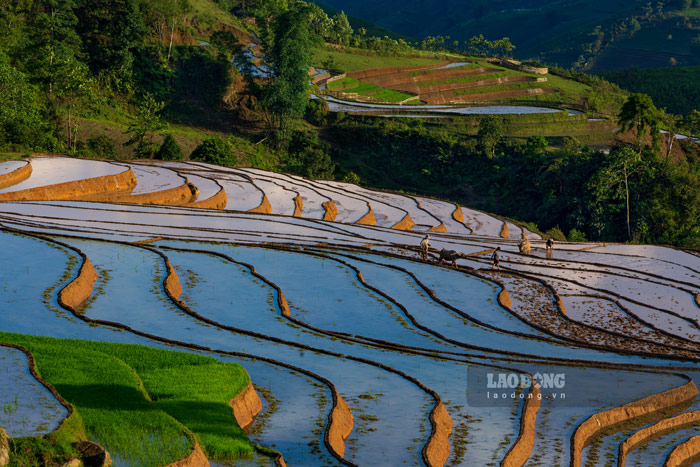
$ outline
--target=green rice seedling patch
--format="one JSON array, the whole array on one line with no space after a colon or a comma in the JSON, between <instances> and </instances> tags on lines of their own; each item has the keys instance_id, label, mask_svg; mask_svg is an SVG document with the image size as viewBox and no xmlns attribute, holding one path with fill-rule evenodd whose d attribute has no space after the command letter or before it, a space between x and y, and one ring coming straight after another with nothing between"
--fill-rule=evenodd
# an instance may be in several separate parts
<instances>
[{"instance_id":1,"label":"green rice seedling patch","mask_svg":"<svg viewBox=\"0 0 700 467\"><path fill-rule=\"evenodd\" d=\"M104 343L0 333L0 341L24 346L35 356L38 371L76 410L81 419L88 437L105 446L118 464L149 466L165 465L187 456L193 448L193 432L208 456L218 460L227 461L252 454L255 449L233 417L229 402L250 383L249 376L239 364L221 362L211 357L135 345Z\"/></svg>"},{"instance_id":2,"label":"green rice seedling patch","mask_svg":"<svg viewBox=\"0 0 700 467\"><path fill-rule=\"evenodd\" d=\"M411 97L412 95L393 90L383 88L377 85L368 83L364 83L353 78L347 77L340 80L333 82L328 85L329 89L335 91L340 91L350 93L355 93L364 96L373 97L388 102L399 102Z\"/></svg>"}]
</instances>

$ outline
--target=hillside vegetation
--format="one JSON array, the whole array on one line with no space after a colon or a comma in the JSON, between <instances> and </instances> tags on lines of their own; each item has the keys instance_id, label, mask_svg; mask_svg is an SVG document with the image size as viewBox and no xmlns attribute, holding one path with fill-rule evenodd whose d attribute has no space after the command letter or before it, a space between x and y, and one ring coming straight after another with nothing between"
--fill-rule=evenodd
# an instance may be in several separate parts
<instances>
[{"instance_id":1,"label":"hillside vegetation","mask_svg":"<svg viewBox=\"0 0 700 467\"><path fill-rule=\"evenodd\" d=\"M354 30L344 12L330 16L313 4L260 0L253 2L203 0L159 3L109 0L63 0L58 12L45 0L24 5L0 7L0 83L5 91L0 96L0 150L15 157L22 152L57 152L104 158L191 158L221 165L257 167L295 173L314 178L339 178L375 186L432 194L540 225L585 233L590 239L660 241L687 246L698 245L700 201L695 188L700 177L696 145L691 142L659 141L659 129L698 134L696 115L681 118L657 111L652 102L632 96L598 77L556 67L541 75L507 61L515 45L506 37L494 41L480 37L469 43L476 51L468 56L445 49L446 37L429 37L414 45L401 38L371 36L364 28ZM566 111L522 116L419 116L428 120L408 122L330 111L324 100L309 100L310 66L348 75L327 87L332 92L394 103L418 96L409 103L515 104L577 109L580 113L570 116ZM622 205L619 179L611 179L610 157L586 146L612 148L613 159L633 147L641 166L627 184ZM540 178L555 173L562 180L572 177L565 185L550 186ZM630 221L620 222L620 217L630 201ZM617 120L629 101L632 107L627 118ZM644 190L651 187L672 186L673 190ZM627 130L618 136L613 132L622 125ZM451 61L450 70L438 68ZM240 53L245 47L252 56Z\"/></svg>"},{"instance_id":2,"label":"hillside vegetation","mask_svg":"<svg viewBox=\"0 0 700 467\"><path fill-rule=\"evenodd\" d=\"M591 0L561 1L534 0L525 4L514 0L491 2L481 1L465 3L457 0L444 0L438 3L410 0L398 3L394 0L325 0L329 5L398 32L418 38L437 35L448 38L445 45L452 47L455 40L465 49L470 37L482 34L489 39L508 37L517 47L515 55L524 59L533 58L567 68L574 66L581 69L618 69L633 65L639 68L661 66L672 57L686 65L700 63L700 53L691 51L691 39L700 33L700 5L691 1L651 2L647 3L631 0L603 3ZM636 37L641 38L641 44L637 43ZM668 35L672 35L673 40L667 40Z\"/></svg>"},{"instance_id":3,"label":"hillside vegetation","mask_svg":"<svg viewBox=\"0 0 700 467\"><path fill-rule=\"evenodd\" d=\"M692 67L667 67L654 69L640 70L635 68L622 71L611 71L600 73L604 78L631 92L645 93L652 97L655 103L660 107L665 107L670 112L677 114L686 114L694 110L700 110L700 66Z\"/></svg>"}]
</instances>

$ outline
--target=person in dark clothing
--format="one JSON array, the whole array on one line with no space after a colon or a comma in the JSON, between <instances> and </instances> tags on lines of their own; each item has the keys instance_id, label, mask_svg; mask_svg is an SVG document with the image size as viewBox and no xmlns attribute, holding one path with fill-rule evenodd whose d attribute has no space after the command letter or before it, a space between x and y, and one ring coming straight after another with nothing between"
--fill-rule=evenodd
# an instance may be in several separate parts
<instances>
[{"instance_id":1,"label":"person in dark clothing","mask_svg":"<svg viewBox=\"0 0 700 467\"><path fill-rule=\"evenodd\" d=\"M548 251L552 251L553 249L554 242L552 238L548 238L546 242L546 250Z\"/></svg>"},{"instance_id":2,"label":"person in dark clothing","mask_svg":"<svg viewBox=\"0 0 700 467\"><path fill-rule=\"evenodd\" d=\"M501 251L500 247L497 247L497 248L493 253L491 258L492 262L492 269L496 269L500 270L500 265L499 252Z\"/></svg>"}]
</instances>

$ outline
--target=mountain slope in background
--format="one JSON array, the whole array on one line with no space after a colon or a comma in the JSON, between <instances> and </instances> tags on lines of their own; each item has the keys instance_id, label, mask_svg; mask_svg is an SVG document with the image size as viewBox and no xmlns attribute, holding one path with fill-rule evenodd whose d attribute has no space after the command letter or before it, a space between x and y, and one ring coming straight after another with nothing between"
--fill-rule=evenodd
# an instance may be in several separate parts
<instances>
[{"instance_id":1,"label":"mountain slope in background","mask_svg":"<svg viewBox=\"0 0 700 467\"><path fill-rule=\"evenodd\" d=\"M450 36L449 45L455 40L462 42L475 35L482 34L490 40L508 36L516 46L515 55L520 58L533 58L568 68L572 66L585 70L625 68L631 65L641 68L662 66L672 58L680 65L700 64L700 52L690 51L690 39L700 33L700 9L696 8L683 12L678 11L672 0L666 5L635 0L613 0L606 2L591 0L470 0L323 0L330 6L410 37L422 38L426 36ZM642 38L643 46L623 45L616 47L618 42L631 41L635 43L637 37ZM662 36L665 40L670 34L673 37L659 46L657 38Z\"/></svg>"}]
</instances>

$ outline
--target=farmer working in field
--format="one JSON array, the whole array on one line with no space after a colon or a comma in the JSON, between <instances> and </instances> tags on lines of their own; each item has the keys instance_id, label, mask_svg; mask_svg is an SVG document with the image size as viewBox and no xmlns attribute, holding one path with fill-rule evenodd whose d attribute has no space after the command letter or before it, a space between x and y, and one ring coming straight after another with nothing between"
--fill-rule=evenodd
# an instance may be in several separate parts
<instances>
[{"instance_id":1,"label":"farmer working in field","mask_svg":"<svg viewBox=\"0 0 700 467\"><path fill-rule=\"evenodd\" d=\"M421 257L423 260L427 260L428 256L430 235L428 233L422 240L420 243L420 253Z\"/></svg>"},{"instance_id":2,"label":"farmer working in field","mask_svg":"<svg viewBox=\"0 0 700 467\"><path fill-rule=\"evenodd\" d=\"M552 251L553 249L554 242L552 238L548 238L546 242L546 250L548 251Z\"/></svg>"},{"instance_id":3,"label":"farmer working in field","mask_svg":"<svg viewBox=\"0 0 700 467\"><path fill-rule=\"evenodd\" d=\"M500 262L499 257L500 247L497 247L497 248L493 253L491 258L492 262L492 270L496 269L500 270Z\"/></svg>"}]
</instances>

